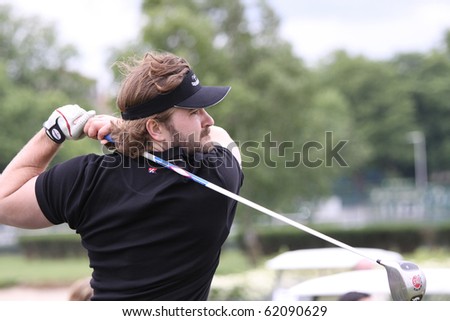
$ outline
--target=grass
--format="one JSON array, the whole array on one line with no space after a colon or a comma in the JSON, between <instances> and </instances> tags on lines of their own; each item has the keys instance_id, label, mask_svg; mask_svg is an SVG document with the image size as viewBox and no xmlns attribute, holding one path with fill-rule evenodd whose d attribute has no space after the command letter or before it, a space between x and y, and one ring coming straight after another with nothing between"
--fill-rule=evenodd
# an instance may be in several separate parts
<instances>
[{"instance_id":1,"label":"grass","mask_svg":"<svg viewBox=\"0 0 450 321\"><path fill-rule=\"evenodd\" d=\"M404 255L404 259L411 261L417 264L421 267L441 267L450 268L450 249L446 248L427 248L423 247L418 249L413 253L406 255Z\"/></svg>"},{"instance_id":2,"label":"grass","mask_svg":"<svg viewBox=\"0 0 450 321\"><path fill-rule=\"evenodd\" d=\"M230 249L223 251L221 256L220 263L216 271L216 275L225 275L230 274L239 273L255 268L251 264L248 258L244 255L242 251L237 250L233 249Z\"/></svg>"},{"instance_id":3,"label":"grass","mask_svg":"<svg viewBox=\"0 0 450 321\"><path fill-rule=\"evenodd\" d=\"M27 259L23 256L10 254L0 254L0 287L7 287L17 285L42 286L48 286L67 285L72 283L76 280L90 275L92 271L89 267L88 259L84 257L61 259ZM241 251L233 249L228 249L223 251L218 269L216 275L218 276L235 275L244 272L249 272L253 270L263 269L264 263L267 258L262 258L258 266L252 266L250 262L247 258ZM404 259L414 262L421 267L450 267L450 249L434 249L422 248L411 254L404 256Z\"/></svg>"},{"instance_id":4,"label":"grass","mask_svg":"<svg viewBox=\"0 0 450 321\"><path fill-rule=\"evenodd\" d=\"M41 286L54 286L70 284L76 280L90 275L92 271L89 267L89 263L87 258L79 257L60 259L28 259L21 255L9 254L0 254L0 287L8 287L16 285ZM227 250L222 253L220 264L217 270L217 275L224 275L238 273L249 270L253 268L245 256L239 250Z\"/></svg>"},{"instance_id":5,"label":"grass","mask_svg":"<svg viewBox=\"0 0 450 321\"><path fill-rule=\"evenodd\" d=\"M2 267L0 271L0 287L7 287L15 285L44 286L49 286L66 285L71 283L80 278L91 275L91 270L89 267L87 258L71 258L62 260L50 259L36 259L30 260L20 255L7 254L0 256L0 266Z\"/></svg>"},{"instance_id":6,"label":"grass","mask_svg":"<svg viewBox=\"0 0 450 321\"><path fill-rule=\"evenodd\" d=\"M90 275L92 271L89 267L89 263L87 258L79 257L60 259L28 259L21 255L7 254L2 254L0 257L0 287L7 287L17 285L42 286L53 286L70 284L76 280ZM251 269L252 267L246 258L240 251L234 250L228 250L223 252L217 274L222 275L237 273Z\"/></svg>"}]
</instances>

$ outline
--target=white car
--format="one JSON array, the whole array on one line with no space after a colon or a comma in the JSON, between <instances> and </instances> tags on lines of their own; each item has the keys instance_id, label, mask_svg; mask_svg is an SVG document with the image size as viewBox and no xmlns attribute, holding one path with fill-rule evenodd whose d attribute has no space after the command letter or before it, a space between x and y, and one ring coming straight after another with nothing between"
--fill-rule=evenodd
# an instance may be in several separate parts
<instances>
[{"instance_id":1,"label":"white car","mask_svg":"<svg viewBox=\"0 0 450 321\"><path fill-rule=\"evenodd\" d=\"M335 247L329 248L307 249L297 250L285 252L273 258L266 262L266 267L277 271L295 270L320 269L324 270L335 269L355 269L368 267L372 265L378 265L374 260L378 259L391 260L403 260L402 255L397 252L374 248L354 248L367 256L366 258L344 249Z\"/></svg>"},{"instance_id":2,"label":"white car","mask_svg":"<svg viewBox=\"0 0 450 321\"><path fill-rule=\"evenodd\" d=\"M387 279L386 270L376 263L376 259L395 261L399 261L403 260L402 255L396 252L375 248L356 248L358 253L364 254L364 256L351 252L345 249L334 247L329 248L305 249L285 252L266 262L266 267L276 271L278 275L276 284L273 290L271 299L276 301L317 299L319 297L336 297L348 291L356 291L356 289L348 290L354 282L343 280L341 288L337 284L335 287L332 283L328 286L326 278L324 283L320 283L323 276L325 279L328 275L342 272L353 271L365 271L375 269L380 269L382 273L373 272L378 275L373 281L361 280L357 283L363 288L367 288L365 292L369 291L369 286L363 286L370 281L370 288L376 283L377 289L372 297L384 299L389 291L389 284ZM313 283L308 290L304 290L302 284L309 285L308 281ZM358 274L348 276L353 280L356 280ZM318 283L316 286L314 282Z\"/></svg>"},{"instance_id":3,"label":"white car","mask_svg":"<svg viewBox=\"0 0 450 321\"><path fill-rule=\"evenodd\" d=\"M325 300L337 300L341 294L354 291L366 293L370 295L372 300L382 300L380 301L392 300L388 282L387 274L385 269L381 267L368 270L363 270L343 272L311 279L299 283L287 289L287 296L292 300L302 301ZM426 291L422 300L426 301L441 300L450 301L450 268L421 268L426 278Z\"/></svg>"}]
</instances>

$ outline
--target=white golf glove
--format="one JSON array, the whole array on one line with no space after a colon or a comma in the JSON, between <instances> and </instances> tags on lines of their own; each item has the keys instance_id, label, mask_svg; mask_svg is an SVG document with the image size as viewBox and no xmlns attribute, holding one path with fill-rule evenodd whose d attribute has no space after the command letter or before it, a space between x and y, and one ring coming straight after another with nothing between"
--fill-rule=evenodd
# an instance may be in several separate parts
<instances>
[{"instance_id":1,"label":"white golf glove","mask_svg":"<svg viewBox=\"0 0 450 321\"><path fill-rule=\"evenodd\" d=\"M50 116L48 120L43 125L49 138L60 145L65 139L76 140L83 138L85 134L83 130L86 123L90 118L94 116L96 112L94 110L86 111L77 105L66 105L56 109Z\"/></svg>"}]
</instances>

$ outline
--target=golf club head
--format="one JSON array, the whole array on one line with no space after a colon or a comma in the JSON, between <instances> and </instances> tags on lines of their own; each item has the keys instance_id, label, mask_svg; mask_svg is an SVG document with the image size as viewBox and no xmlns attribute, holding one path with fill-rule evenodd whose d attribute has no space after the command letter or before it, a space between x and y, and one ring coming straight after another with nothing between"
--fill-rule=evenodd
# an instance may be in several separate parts
<instances>
[{"instance_id":1,"label":"golf club head","mask_svg":"<svg viewBox=\"0 0 450 321\"><path fill-rule=\"evenodd\" d=\"M387 261L377 260L377 262L385 268L387 272L388 280L392 298L395 301L421 301L426 291L426 279L424 274L416 264L406 261Z\"/></svg>"}]
</instances>

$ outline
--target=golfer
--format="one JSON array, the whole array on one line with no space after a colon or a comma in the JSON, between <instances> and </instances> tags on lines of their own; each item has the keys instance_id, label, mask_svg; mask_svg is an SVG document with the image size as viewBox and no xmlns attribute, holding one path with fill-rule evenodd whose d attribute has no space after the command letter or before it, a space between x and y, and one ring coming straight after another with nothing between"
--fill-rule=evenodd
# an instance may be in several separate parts
<instances>
[{"instance_id":1,"label":"golfer","mask_svg":"<svg viewBox=\"0 0 450 321\"><path fill-rule=\"evenodd\" d=\"M0 223L22 228L33 229L66 223L81 236L82 244L86 248L93 271L91 281L93 292L92 300L207 300L212 279L218 265L221 248L230 231L236 208L236 202L156 164L144 158L143 153L147 151L234 193L238 193L243 181L239 151L225 130L214 125L214 121L205 108L215 105L225 98L231 88L203 86L186 60L169 53L151 52L143 57L120 65L125 76L117 98L117 104L121 114L120 118L104 115L95 115L95 111L87 111L76 105L66 105L56 109L44 123L43 127L22 149L6 168L0 177ZM77 157L49 168L49 164L66 139L76 140L87 136L105 143L106 134L115 142L115 151L104 155L91 154Z\"/></svg>"}]
</instances>

